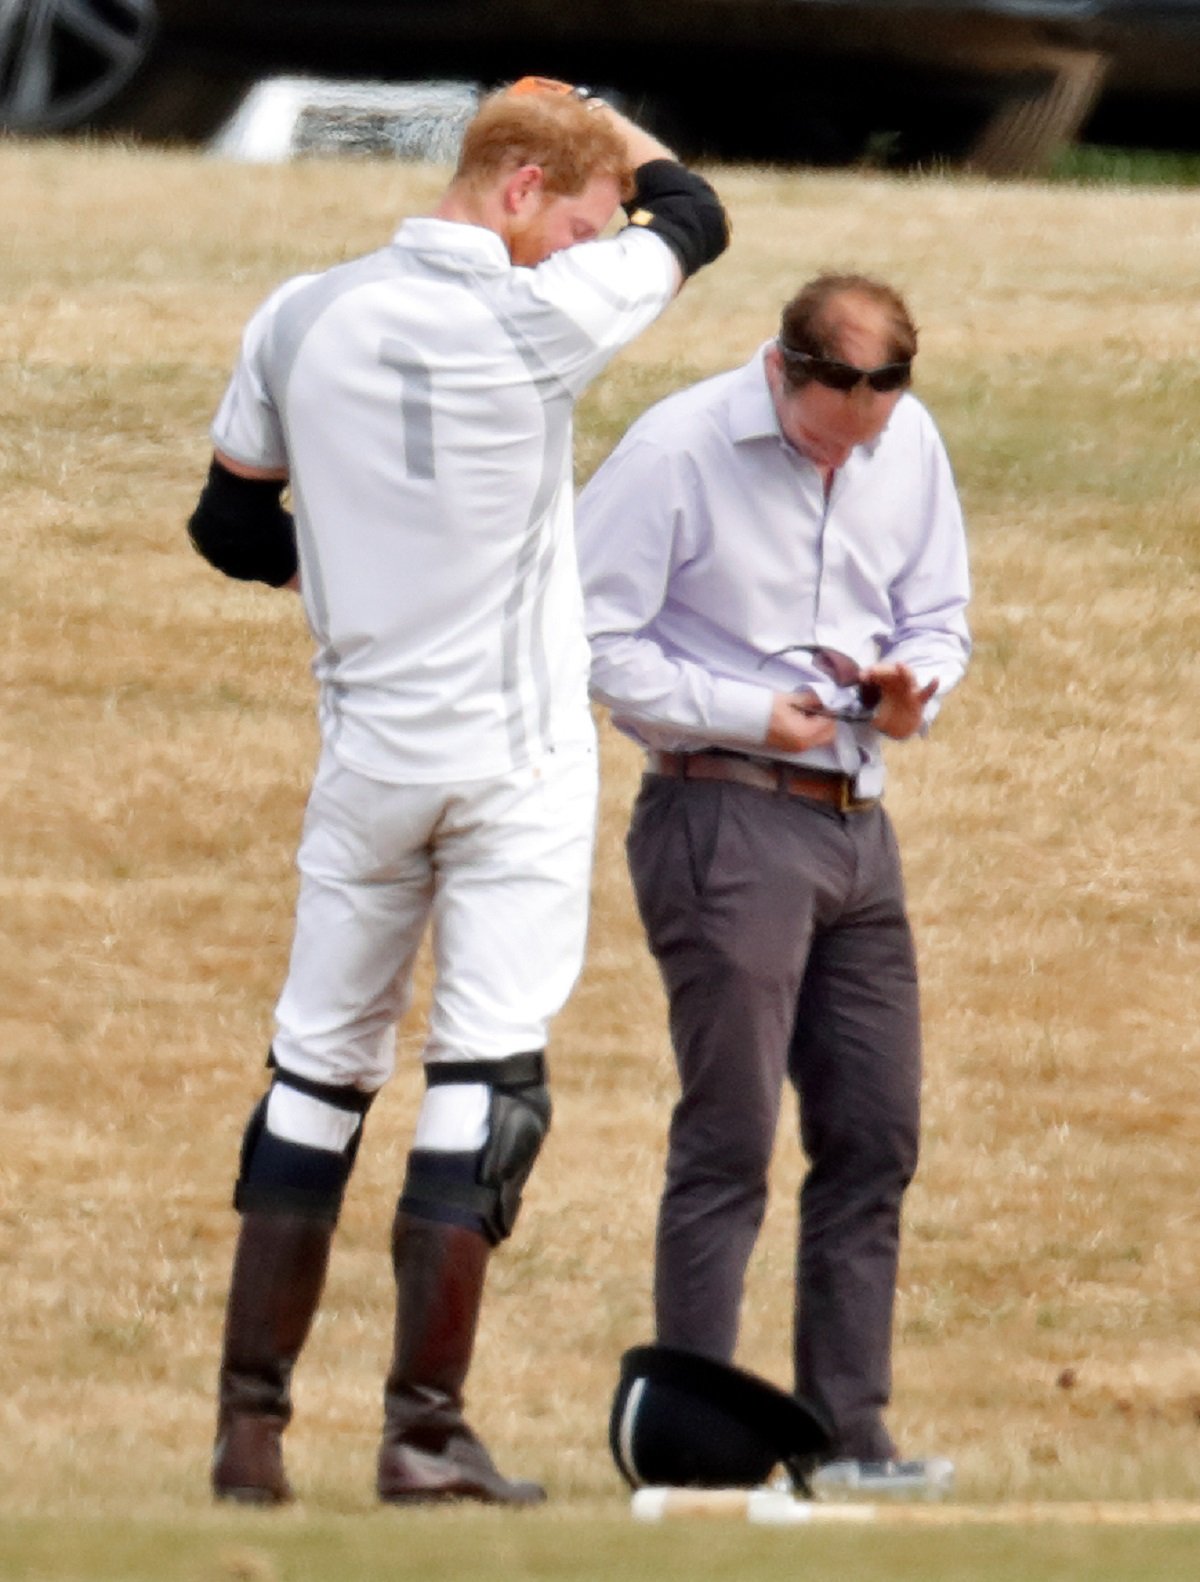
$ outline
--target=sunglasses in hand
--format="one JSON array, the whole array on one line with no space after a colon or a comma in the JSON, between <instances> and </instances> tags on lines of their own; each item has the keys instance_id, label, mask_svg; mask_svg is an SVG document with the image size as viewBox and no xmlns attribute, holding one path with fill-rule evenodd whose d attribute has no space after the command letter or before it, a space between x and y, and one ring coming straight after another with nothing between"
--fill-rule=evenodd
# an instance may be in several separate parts
<instances>
[{"instance_id":1,"label":"sunglasses in hand","mask_svg":"<svg viewBox=\"0 0 1200 1582\"><path fill-rule=\"evenodd\" d=\"M851 723L867 723L874 717L883 696L881 687L875 682L864 680L861 667L849 656L837 650L818 645L804 644L792 644L765 657L771 659L795 652L809 654L814 667L842 688L855 690L858 705L843 709L830 708L820 704L800 705L803 713Z\"/></svg>"},{"instance_id":2,"label":"sunglasses in hand","mask_svg":"<svg viewBox=\"0 0 1200 1582\"><path fill-rule=\"evenodd\" d=\"M868 370L842 361L801 352L780 344L780 351L787 362L803 370L814 382L841 393L850 393L864 382L876 393L890 393L906 388L912 381L912 359L883 364Z\"/></svg>"}]
</instances>

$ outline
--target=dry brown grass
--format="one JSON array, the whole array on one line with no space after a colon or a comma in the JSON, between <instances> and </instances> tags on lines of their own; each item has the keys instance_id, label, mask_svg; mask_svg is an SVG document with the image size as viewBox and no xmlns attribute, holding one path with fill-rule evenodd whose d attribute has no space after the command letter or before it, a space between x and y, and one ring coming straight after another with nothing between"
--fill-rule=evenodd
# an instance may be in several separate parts
<instances>
[{"instance_id":1,"label":"dry brown grass","mask_svg":"<svg viewBox=\"0 0 1200 1582\"><path fill-rule=\"evenodd\" d=\"M635 412L670 387L748 356L795 282L827 263L876 269L907 289L925 329L921 385L949 437L973 526L978 660L931 742L893 752L892 809L901 829L925 972L928 1058L927 1147L908 1213L892 1423L906 1445L955 1453L968 1498L1189 1495L1200 1423L1200 1239L1195 1211L1198 880L1195 616L1199 303L1193 284L1200 215L1194 196L736 173L721 180L735 215L736 245L612 371L581 412L580 469L588 472ZM181 531L207 457L206 428L247 313L278 277L377 246L400 211L426 205L440 174L361 166L236 169L184 157L0 145L0 495L4 512L2 981L0 1512L202 1512L213 1378L234 1220L227 1203L241 1124L256 1093L290 932L293 849L315 745L306 635L294 600L224 583L193 556ZM590 964L553 1040L559 1113L516 1240L496 1261L473 1386L476 1415L504 1458L547 1480L571 1510L618 1508L603 1438L618 1353L647 1335L651 1228L672 1082L660 992L633 917L620 848L637 756L609 732ZM414 1057L373 1114L318 1325L298 1376L293 1472L316 1506L366 1510L391 1303L385 1232L421 1085ZM747 1299L742 1360L784 1382L793 1190L800 1166L790 1123L781 1138L772 1208ZM420 1008L402 1035L415 1058Z\"/></svg>"}]
</instances>

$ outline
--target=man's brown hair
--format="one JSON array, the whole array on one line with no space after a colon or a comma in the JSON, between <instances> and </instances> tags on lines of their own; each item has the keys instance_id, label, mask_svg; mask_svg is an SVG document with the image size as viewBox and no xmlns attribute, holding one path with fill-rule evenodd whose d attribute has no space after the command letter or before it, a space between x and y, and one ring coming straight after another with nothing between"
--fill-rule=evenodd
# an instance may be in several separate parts
<instances>
[{"instance_id":1,"label":"man's brown hair","mask_svg":"<svg viewBox=\"0 0 1200 1582\"><path fill-rule=\"evenodd\" d=\"M537 91L513 96L504 91L489 96L466 129L455 178L479 189L497 177L530 164L543 170L546 192L555 196L577 196L595 176L610 176L618 182L623 200L633 195L633 175L623 139L604 112L589 108L587 103L567 94Z\"/></svg>"},{"instance_id":2,"label":"man's brown hair","mask_svg":"<svg viewBox=\"0 0 1200 1582\"><path fill-rule=\"evenodd\" d=\"M918 332L906 302L893 287L870 277L857 274L824 273L809 282L784 306L778 338L783 349L815 357L841 360L843 352L842 335L847 320L853 316L853 303L869 302L882 310L888 325L887 362L909 361L917 354ZM809 381L801 369L785 358L785 378L790 388L799 388Z\"/></svg>"}]
</instances>

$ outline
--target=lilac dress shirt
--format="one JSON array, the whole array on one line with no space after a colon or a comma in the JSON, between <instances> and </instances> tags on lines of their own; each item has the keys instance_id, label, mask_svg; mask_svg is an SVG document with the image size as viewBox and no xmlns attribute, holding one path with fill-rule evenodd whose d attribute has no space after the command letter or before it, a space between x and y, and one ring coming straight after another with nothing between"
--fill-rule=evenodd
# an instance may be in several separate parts
<instances>
[{"instance_id":1,"label":"lilac dress shirt","mask_svg":"<svg viewBox=\"0 0 1200 1582\"><path fill-rule=\"evenodd\" d=\"M965 669L971 647L965 612L970 590L964 525L951 467L934 422L913 394L903 395L879 438L856 449L835 476L827 499L819 470L782 436L764 371L763 348L744 366L668 397L638 419L583 492L577 509L577 541L591 654L591 695L611 708L615 725L646 748L681 751L718 747L769 757L764 745L774 692L809 688L827 705L846 706L854 700L790 645L813 644L841 650L863 666L884 659L905 662L923 685L936 677L939 691L925 709L926 727ZM885 782L880 735L870 724L839 723L835 743L788 759L854 775L860 796L879 795Z\"/></svg>"}]
</instances>

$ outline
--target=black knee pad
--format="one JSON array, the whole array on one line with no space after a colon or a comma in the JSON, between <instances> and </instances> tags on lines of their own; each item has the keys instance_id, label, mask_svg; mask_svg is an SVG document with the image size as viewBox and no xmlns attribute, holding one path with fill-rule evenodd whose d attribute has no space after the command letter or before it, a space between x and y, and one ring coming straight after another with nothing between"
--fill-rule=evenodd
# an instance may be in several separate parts
<instances>
[{"instance_id":1,"label":"black knee pad","mask_svg":"<svg viewBox=\"0 0 1200 1582\"><path fill-rule=\"evenodd\" d=\"M361 1121L345 1150L337 1151L302 1144L275 1136L265 1128L269 1091L255 1106L243 1137L239 1173L234 1192L234 1206L240 1213L255 1210L294 1214L331 1223L338 1221L345 1189L356 1159L362 1133ZM330 1084L320 1084L275 1067L272 1085L286 1085L339 1109L364 1117L375 1095Z\"/></svg>"},{"instance_id":2,"label":"black knee pad","mask_svg":"<svg viewBox=\"0 0 1200 1582\"><path fill-rule=\"evenodd\" d=\"M552 1109L541 1051L492 1062L448 1063L427 1068L428 1085L485 1082L491 1089L487 1140L477 1153L455 1153L418 1149L410 1153L400 1207L419 1216L464 1224L485 1235L493 1247L511 1235L520 1208L522 1193L550 1126Z\"/></svg>"}]
</instances>

